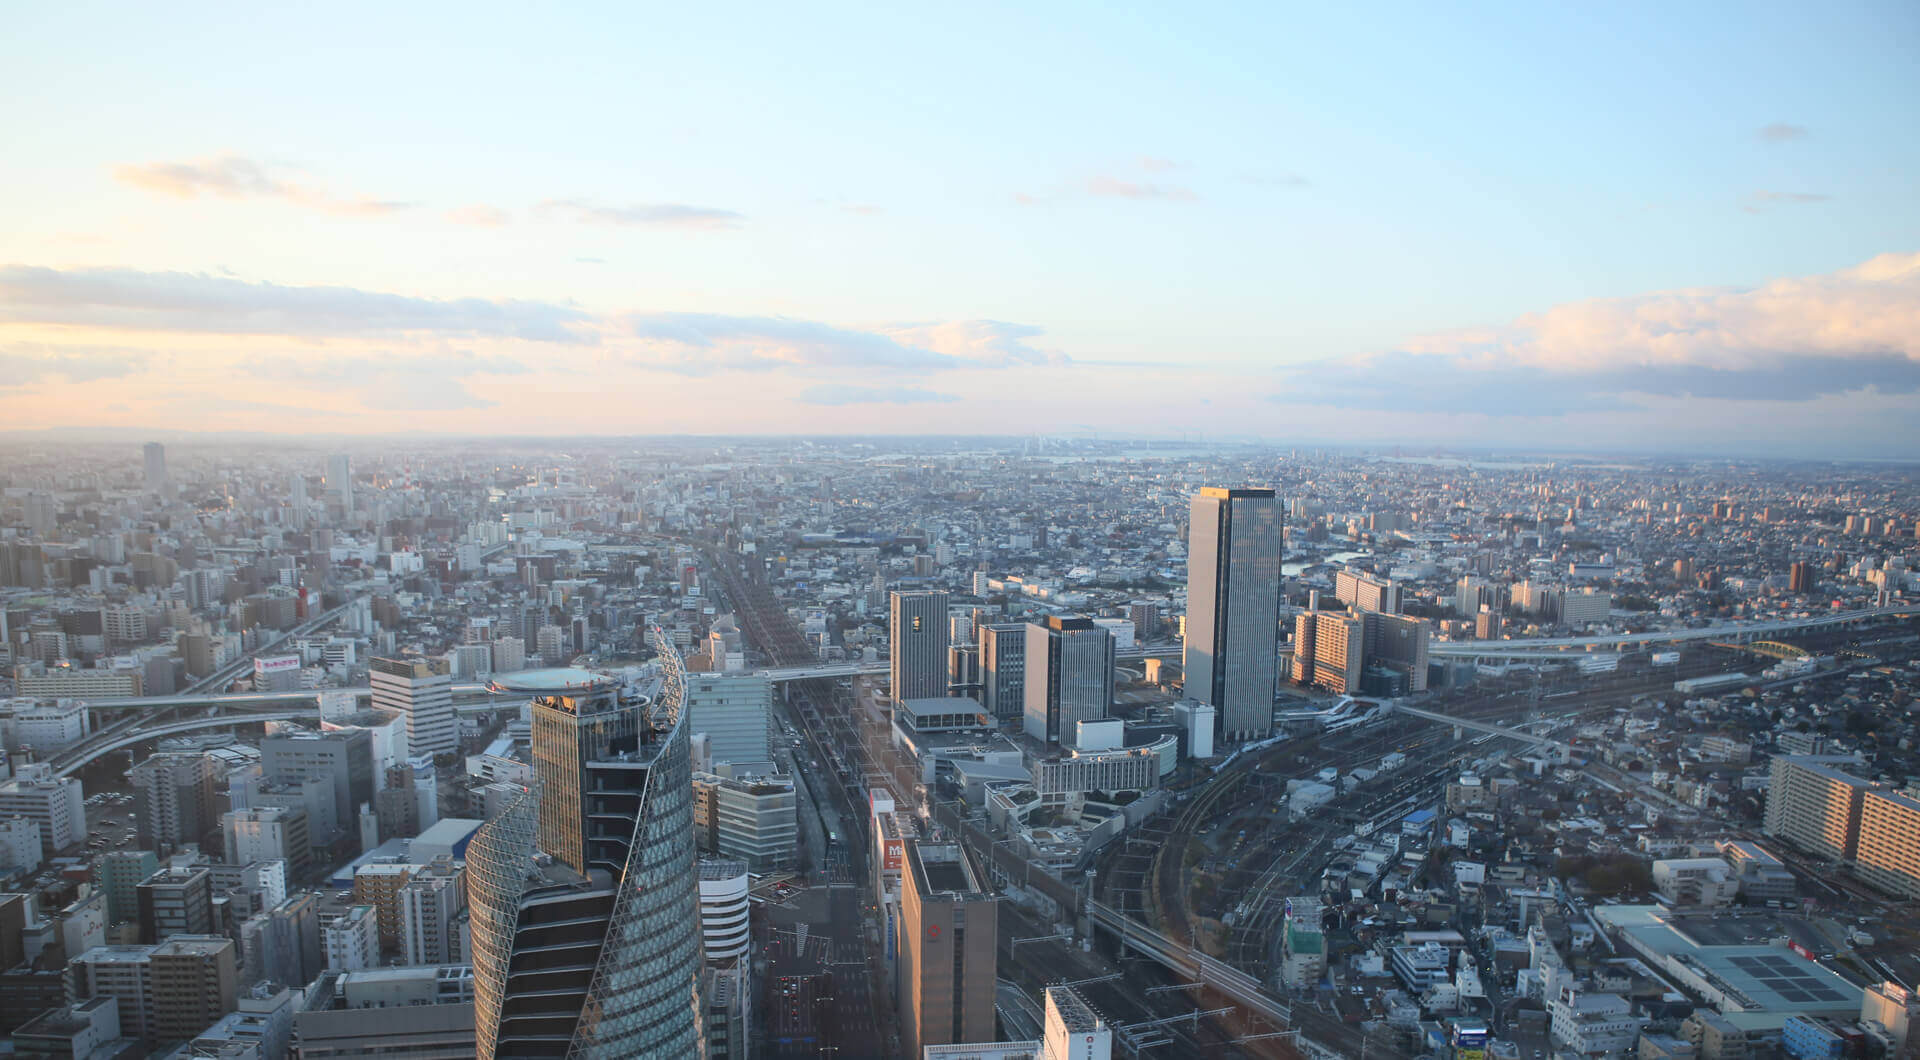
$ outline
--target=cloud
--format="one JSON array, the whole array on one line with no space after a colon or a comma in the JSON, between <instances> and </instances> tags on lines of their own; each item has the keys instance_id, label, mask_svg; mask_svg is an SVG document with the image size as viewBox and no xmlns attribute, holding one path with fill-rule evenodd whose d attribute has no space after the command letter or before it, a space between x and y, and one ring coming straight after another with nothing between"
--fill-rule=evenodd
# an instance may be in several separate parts
<instances>
[{"instance_id":1,"label":"cloud","mask_svg":"<svg viewBox=\"0 0 1920 1060\"><path fill-rule=\"evenodd\" d=\"M371 217L385 216L413 208L419 204L360 196L340 198L318 189L294 183L271 175L264 166L243 156L230 154L197 161L125 164L114 167L113 174L121 182L155 193L181 198L197 198L202 195L230 199L278 199L303 207L337 215Z\"/></svg>"},{"instance_id":2,"label":"cloud","mask_svg":"<svg viewBox=\"0 0 1920 1060\"><path fill-rule=\"evenodd\" d=\"M876 404L946 403L960 400L956 395L932 391L917 387L874 387L839 384L822 384L807 388L798 395L798 400L807 404L830 406L857 404Z\"/></svg>"},{"instance_id":3,"label":"cloud","mask_svg":"<svg viewBox=\"0 0 1920 1060\"><path fill-rule=\"evenodd\" d=\"M1674 290L1633 297L1572 302L1498 327L1423 337L1392 350L1290 366L1276 402L1404 411L1473 412L1496 416L1535 416L1641 407L1649 397L1790 402L1864 390L1903 395L1920 393L1920 254L1887 254L1837 273L1777 280L1755 288Z\"/></svg>"},{"instance_id":4,"label":"cloud","mask_svg":"<svg viewBox=\"0 0 1920 1060\"><path fill-rule=\"evenodd\" d=\"M1038 327L988 320L893 324L860 330L793 318L689 313L643 313L624 318L627 329L647 351L635 360L648 366L689 375L708 375L726 371L797 370L807 372L858 369L871 372L915 373L1067 363L1065 355L1036 348L1028 341L1043 333Z\"/></svg>"},{"instance_id":5,"label":"cloud","mask_svg":"<svg viewBox=\"0 0 1920 1060\"><path fill-rule=\"evenodd\" d=\"M1806 127L1782 122L1773 122L1759 129L1756 134L1760 140L1770 143L1780 143L1804 139L1808 137L1809 131Z\"/></svg>"},{"instance_id":6,"label":"cloud","mask_svg":"<svg viewBox=\"0 0 1920 1060\"><path fill-rule=\"evenodd\" d=\"M1169 159L1151 156L1142 156L1139 160L1140 167L1147 172L1162 172L1174 169L1179 167L1179 163Z\"/></svg>"},{"instance_id":7,"label":"cloud","mask_svg":"<svg viewBox=\"0 0 1920 1060\"><path fill-rule=\"evenodd\" d=\"M1097 197L1113 197L1140 200L1192 201L1198 198L1190 189L1180 186L1130 182L1107 176L1097 176L1088 181L1086 187L1088 193Z\"/></svg>"},{"instance_id":8,"label":"cloud","mask_svg":"<svg viewBox=\"0 0 1920 1060\"><path fill-rule=\"evenodd\" d=\"M506 338L565 343L592 343L591 316L576 308L544 302L471 298L443 300L375 292L336 286L285 286L191 273L141 271L122 268L59 269L14 265L0 267L0 322L216 334L284 335L308 338L351 336L377 337L412 333Z\"/></svg>"},{"instance_id":9,"label":"cloud","mask_svg":"<svg viewBox=\"0 0 1920 1060\"><path fill-rule=\"evenodd\" d=\"M512 222L512 215L507 211L487 205L468 205L447 210L444 215L445 219L453 223L477 227L502 227Z\"/></svg>"},{"instance_id":10,"label":"cloud","mask_svg":"<svg viewBox=\"0 0 1920 1060\"><path fill-rule=\"evenodd\" d=\"M1755 214L1763 213L1768 206L1784 204L1788 205L1817 203L1831 201L1832 195L1820 193L1794 192L1781 192L1761 190L1749 194L1741 207L1743 211Z\"/></svg>"},{"instance_id":11,"label":"cloud","mask_svg":"<svg viewBox=\"0 0 1920 1060\"><path fill-rule=\"evenodd\" d=\"M81 350L34 343L19 343L0 346L0 389L59 379L70 382L86 382L129 376L145 368L150 358L144 352L125 350Z\"/></svg>"},{"instance_id":12,"label":"cloud","mask_svg":"<svg viewBox=\"0 0 1920 1060\"><path fill-rule=\"evenodd\" d=\"M721 229L738 227L745 218L742 214L729 210L670 203L621 206L608 206L577 199L556 199L542 202L534 209L540 216L574 220L576 223L620 227L674 227L704 229Z\"/></svg>"},{"instance_id":13,"label":"cloud","mask_svg":"<svg viewBox=\"0 0 1920 1060\"><path fill-rule=\"evenodd\" d=\"M499 404L471 393L464 379L476 375L520 375L531 371L528 365L514 358L476 355L467 351L446 351L424 355L398 356L387 354L317 357L280 356L242 361L238 370L259 379L298 384L303 389L351 393L365 409L385 411L431 411L485 408Z\"/></svg>"}]
</instances>

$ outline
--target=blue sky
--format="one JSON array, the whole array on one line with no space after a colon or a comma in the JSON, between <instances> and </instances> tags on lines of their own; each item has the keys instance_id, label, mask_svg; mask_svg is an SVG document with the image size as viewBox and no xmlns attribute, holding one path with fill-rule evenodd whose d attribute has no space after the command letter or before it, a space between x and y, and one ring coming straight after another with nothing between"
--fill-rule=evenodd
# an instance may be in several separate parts
<instances>
[{"instance_id":1,"label":"blue sky","mask_svg":"<svg viewBox=\"0 0 1920 1060\"><path fill-rule=\"evenodd\" d=\"M32 427L108 421L160 426L219 397L214 425L367 431L389 426L398 410L425 429L543 431L584 394L666 407L584 423L591 430L1033 430L1035 421L1304 439L1348 436L1360 423L1386 440L1508 444L1571 432L1594 446L1739 442L1779 445L1822 440L1834 414L1885 426L1875 444L1913 453L1920 188L1920 7L1887 5L1194 6L1150 8L967 5L944 11L823 6L501 6L269 8L23 5L0 43L0 115L10 142L1 184L0 361L21 382L0 389L0 415ZM430 317L357 328L259 308L291 286L418 301ZM575 312L588 319L567 343L493 332L461 315L472 299ZM1658 334L1598 300L1650 299L1661 308ZM1411 377L1452 404L1364 397ZM1548 344L1525 322L1556 310L1579 323ZM1696 288L1760 292L1786 282L1790 299L1676 295ZM1633 397L1648 380L1686 392Z\"/></svg>"}]
</instances>

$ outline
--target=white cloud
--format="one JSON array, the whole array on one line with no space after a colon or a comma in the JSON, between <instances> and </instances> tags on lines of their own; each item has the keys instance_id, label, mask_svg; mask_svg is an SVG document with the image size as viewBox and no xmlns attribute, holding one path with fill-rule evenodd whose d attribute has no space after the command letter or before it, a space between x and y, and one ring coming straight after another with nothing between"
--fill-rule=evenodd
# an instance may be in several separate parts
<instances>
[{"instance_id":1,"label":"white cloud","mask_svg":"<svg viewBox=\"0 0 1920 1060\"><path fill-rule=\"evenodd\" d=\"M947 403L959 400L955 395L910 386L894 387L876 387L840 384L821 384L807 388L798 395L798 400L807 404L834 406L854 404L894 404Z\"/></svg>"},{"instance_id":2,"label":"white cloud","mask_svg":"<svg viewBox=\"0 0 1920 1060\"><path fill-rule=\"evenodd\" d=\"M1505 326L1422 337L1397 349L1291 367L1276 401L1350 407L1537 415L1633 406L1635 395L1680 395L1713 399L1803 401L1816 396L1865 390L1902 394L1920 392L1920 254L1888 254L1831 274L1777 280L1752 289L1689 289L1571 303L1519 318Z\"/></svg>"},{"instance_id":3,"label":"white cloud","mask_svg":"<svg viewBox=\"0 0 1920 1060\"><path fill-rule=\"evenodd\" d=\"M264 198L282 200L303 207L342 216L379 217L411 209L419 204L360 196L339 198L325 191L274 176L262 165L243 156L230 154L197 161L118 165L113 174L122 182L151 192L181 198L196 198L202 195L232 199Z\"/></svg>"},{"instance_id":4,"label":"white cloud","mask_svg":"<svg viewBox=\"0 0 1920 1060\"><path fill-rule=\"evenodd\" d=\"M534 210L540 216L572 220L584 224L621 227L671 227L701 229L721 229L738 227L745 219L742 214L729 210L674 203L639 204L612 206L576 199L557 199L541 202Z\"/></svg>"}]
</instances>

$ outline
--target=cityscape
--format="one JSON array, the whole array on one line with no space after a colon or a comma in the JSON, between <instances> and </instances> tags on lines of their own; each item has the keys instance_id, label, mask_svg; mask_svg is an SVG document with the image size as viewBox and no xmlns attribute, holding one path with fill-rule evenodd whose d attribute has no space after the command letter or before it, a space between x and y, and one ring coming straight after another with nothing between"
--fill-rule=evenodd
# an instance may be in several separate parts
<instances>
[{"instance_id":1,"label":"cityscape","mask_svg":"<svg viewBox=\"0 0 1920 1060\"><path fill-rule=\"evenodd\" d=\"M1382 451L934 436L922 438L591 441L388 445L15 442L0 506L4 860L0 1020L26 1055L261 1057L457 1056L1382 1057L1905 1055L1920 973L1919 605L1915 600L1920 501L1911 466Z\"/></svg>"},{"instance_id":2,"label":"cityscape","mask_svg":"<svg viewBox=\"0 0 1920 1060\"><path fill-rule=\"evenodd\" d=\"M766 4L97 5L16 0L0 48L0 1060L1920 1060L1920 72L1920 5L1909 0L1656 4Z\"/></svg>"}]
</instances>

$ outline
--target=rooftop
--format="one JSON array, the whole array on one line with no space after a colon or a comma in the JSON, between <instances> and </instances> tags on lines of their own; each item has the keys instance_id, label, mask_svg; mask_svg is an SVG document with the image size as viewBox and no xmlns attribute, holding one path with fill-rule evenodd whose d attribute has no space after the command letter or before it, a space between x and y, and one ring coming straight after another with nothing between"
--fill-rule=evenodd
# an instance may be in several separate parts
<instances>
[{"instance_id":1,"label":"rooftop","mask_svg":"<svg viewBox=\"0 0 1920 1060\"><path fill-rule=\"evenodd\" d=\"M615 687L619 682L612 677L577 668L550 668L496 674L488 686L493 691L535 694L580 693Z\"/></svg>"}]
</instances>

